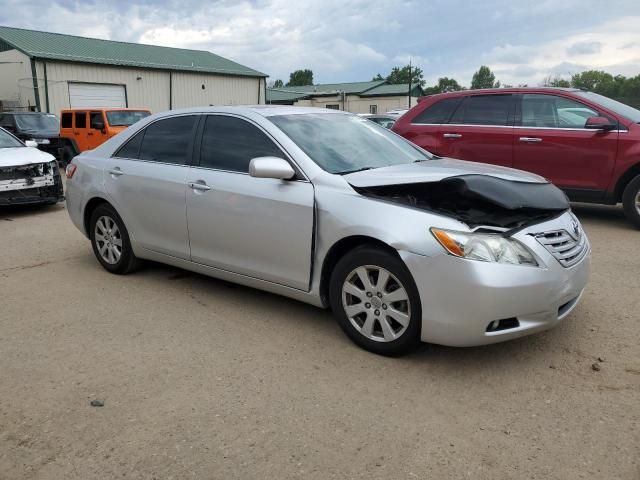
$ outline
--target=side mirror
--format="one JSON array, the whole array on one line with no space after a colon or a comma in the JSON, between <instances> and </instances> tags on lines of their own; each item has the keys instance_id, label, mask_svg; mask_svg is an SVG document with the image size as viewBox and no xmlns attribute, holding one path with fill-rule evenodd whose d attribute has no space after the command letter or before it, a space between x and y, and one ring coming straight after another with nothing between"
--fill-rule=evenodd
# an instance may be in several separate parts
<instances>
[{"instance_id":1,"label":"side mirror","mask_svg":"<svg viewBox=\"0 0 640 480\"><path fill-rule=\"evenodd\" d=\"M286 180L293 178L295 175L295 171L287 161L281 158L275 157L259 157L251 160L249 166L249 172L250 176L258 178L268 178Z\"/></svg>"},{"instance_id":2,"label":"side mirror","mask_svg":"<svg viewBox=\"0 0 640 480\"><path fill-rule=\"evenodd\" d=\"M608 131L612 130L616 128L616 124L611 122L608 118L604 117L588 117L585 124L585 129L599 130Z\"/></svg>"},{"instance_id":3,"label":"side mirror","mask_svg":"<svg viewBox=\"0 0 640 480\"><path fill-rule=\"evenodd\" d=\"M26 140L25 143L26 146L29 147L36 148L38 147L38 143L36 141L32 140Z\"/></svg>"}]
</instances>

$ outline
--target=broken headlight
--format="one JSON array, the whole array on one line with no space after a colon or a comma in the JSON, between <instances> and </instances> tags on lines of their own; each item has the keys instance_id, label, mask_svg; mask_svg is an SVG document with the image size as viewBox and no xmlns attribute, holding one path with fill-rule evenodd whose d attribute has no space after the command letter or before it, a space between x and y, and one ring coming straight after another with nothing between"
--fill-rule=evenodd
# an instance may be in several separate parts
<instances>
[{"instance_id":1,"label":"broken headlight","mask_svg":"<svg viewBox=\"0 0 640 480\"><path fill-rule=\"evenodd\" d=\"M504 237L498 234L474 233L461 232L432 228L431 232L448 253L455 256L467 259L480 261L519 265L539 266L533 255L526 246L514 239Z\"/></svg>"}]
</instances>

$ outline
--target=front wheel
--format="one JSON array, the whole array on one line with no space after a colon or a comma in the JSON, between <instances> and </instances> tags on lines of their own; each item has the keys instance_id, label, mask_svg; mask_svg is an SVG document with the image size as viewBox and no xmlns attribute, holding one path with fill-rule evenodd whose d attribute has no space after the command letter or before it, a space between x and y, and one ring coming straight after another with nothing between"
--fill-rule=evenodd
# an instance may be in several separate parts
<instances>
[{"instance_id":1,"label":"front wheel","mask_svg":"<svg viewBox=\"0 0 640 480\"><path fill-rule=\"evenodd\" d=\"M98 206L92 213L90 223L90 237L94 253L99 262L107 271L117 274L126 274L136 269L140 262L134 254L129 238L128 232L122 220L114 208L110 205L105 203Z\"/></svg>"},{"instance_id":2,"label":"front wheel","mask_svg":"<svg viewBox=\"0 0 640 480\"><path fill-rule=\"evenodd\" d=\"M638 175L628 184L623 193L623 197L622 198L625 215L636 227L640 228L640 175Z\"/></svg>"},{"instance_id":3,"label":"front wheel","mask_svg":"<svg viewBox=\"0 0 640 480\"><path fill-rule=\"evenodd\" d=\"M355 249L343 257L335 267L330 280L330 303L339 325L354 343L365 349L378 354L390 356L399 356L410 352L420 344L421 322L421 306L417 288L411 274L401 260L396 256L379 248L364 246Z\"/></svg>"}]
</instances>

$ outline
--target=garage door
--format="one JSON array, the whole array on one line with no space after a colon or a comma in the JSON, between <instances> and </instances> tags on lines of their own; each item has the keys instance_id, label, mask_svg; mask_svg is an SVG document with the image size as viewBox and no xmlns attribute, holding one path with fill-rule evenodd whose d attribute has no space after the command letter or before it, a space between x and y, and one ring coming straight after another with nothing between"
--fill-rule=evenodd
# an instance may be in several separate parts
<instances>
[{"instance_id":1,"label":"garage door","mask_svg":"<svg viewBox=\"0 0 640 480\"><path fill-rule=\"evenodd\" d=\"M121 85L103 84L69 83L69 90L70 104L71 108L102 107L126 107L126 101L125 86Z\"/></svg>"}]
</instances>

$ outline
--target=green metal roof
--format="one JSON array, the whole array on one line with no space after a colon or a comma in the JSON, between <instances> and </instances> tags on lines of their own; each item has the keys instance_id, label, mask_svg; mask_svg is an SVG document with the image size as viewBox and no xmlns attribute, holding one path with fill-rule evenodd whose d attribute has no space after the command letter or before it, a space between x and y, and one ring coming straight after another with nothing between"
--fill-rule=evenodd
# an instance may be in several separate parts
<instances>
[{"instance_id":1,"label":"green metal roof","mask_svg":"<svg viewBox=\"0 0 640 480\"><path fill-rule=\"evenodd\" d=\"M323 84L301 86L287 87L297 92L301 92L319 95L324 94L335 94L338 92L344 92L347 94L360 94L385 83L383 79L382 81L356 82L345 83Z\"/></svg>"},{"instance_id":2,"label":"green metal roof","mask_svg":"<svg viewBox=\"0 0 640 480\"><path fill-rule=\"evenodd\" d=\"M386 96L403 95L407 95L409 90L409 84L383 84L367 91L362 93L361 96L369 97L370 96ZM418 85L412 85L412 96L420 96L424 95L422 88Z\"/></svg>"},{"instance_id":3,"label":"green metal roof","mask_svg":"<svg viewBox=\"0 0 640 480\"><path fill-rule=\"evenodd\" d=\"M266 94L266 99L267 103L291 103L297 100L303 99L309 97L309 94L305 93L297 92L285 89L268 88Z\"/></svg>"},{"instance_id":4,"label":"green metal roof","mask_svg":"<svg viewBox=\"0 0 640 480\"><path fill-rule=\"evenodd\" d=\"M33 58L86 63L181 71L225 74L230 75L267 77L267 75L207 51L174 48L106 40L0 26L0 51L16 49Z\"/></svg>"}]
</instances>

